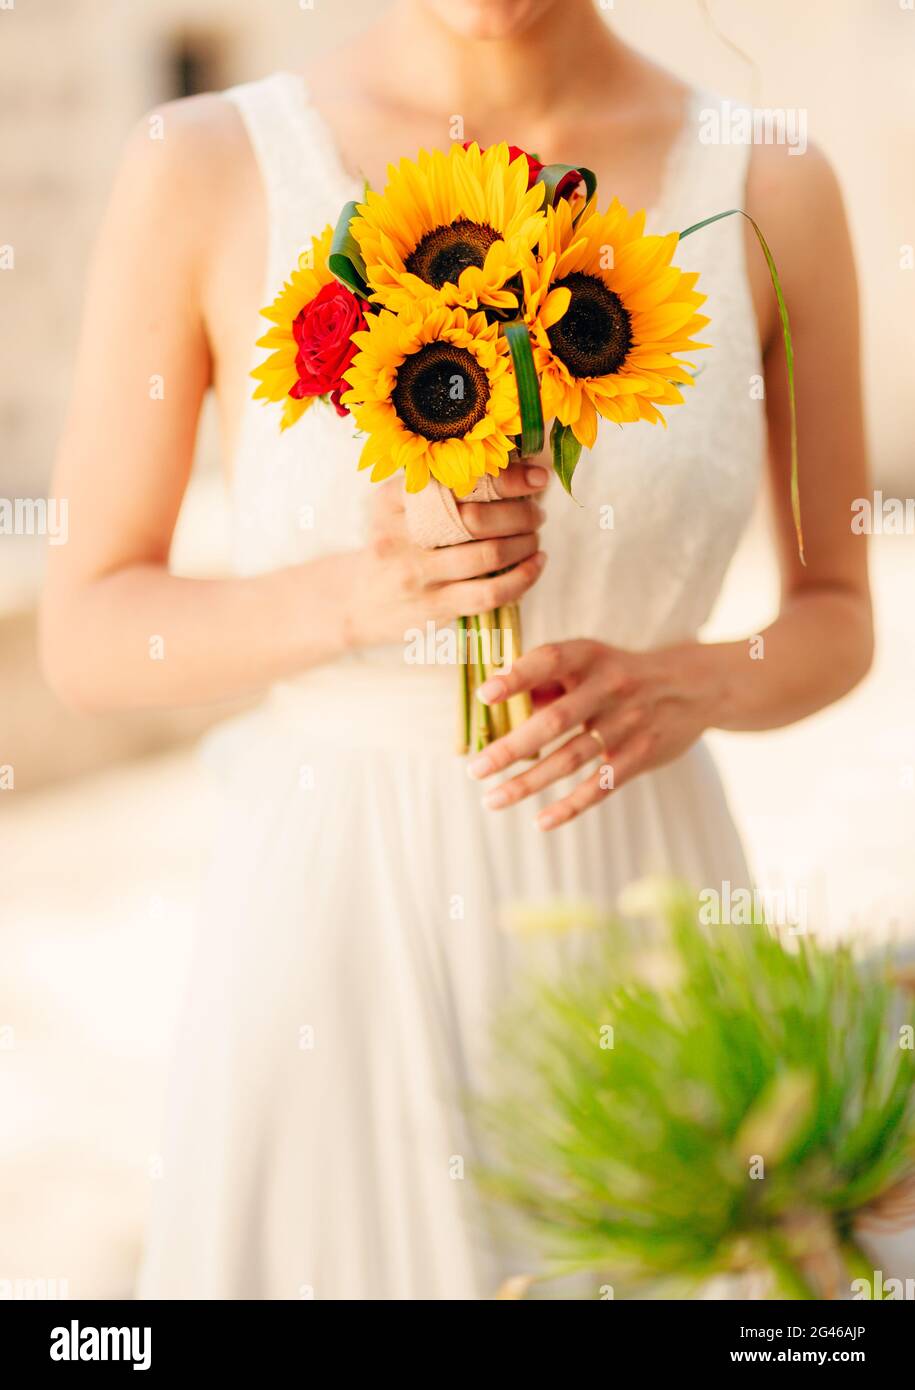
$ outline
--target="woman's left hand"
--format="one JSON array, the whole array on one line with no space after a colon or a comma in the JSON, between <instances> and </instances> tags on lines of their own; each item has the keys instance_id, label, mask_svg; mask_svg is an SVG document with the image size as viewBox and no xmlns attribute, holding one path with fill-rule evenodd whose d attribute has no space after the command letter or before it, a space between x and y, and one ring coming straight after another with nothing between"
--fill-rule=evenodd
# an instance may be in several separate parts
<instances>
[{"instance_id":1,"label":"woman's left hand","mask_svg":"<svg viewBox=\"0 0 915 1390\"><path fill-rule=\"evenodd\" d=\"M494 742L470 761L468 769L472 777L484 778L534 756L563 735L570 735L560 746L484 795L484 804L492 810L511 806L600 758L600 766L582 779L572 792L540 811L536 823L543 830L553 829L600 802L627 781L684 753L715 720L720 682L715 676L714 647L695 644L645 653L623 651L594 640L580 638L539 647L517 660L510 671L491 678L478 691L486 704L496 704L522 691L531 691L536 711L521 727Z\"/></svg>"}]
</instances>

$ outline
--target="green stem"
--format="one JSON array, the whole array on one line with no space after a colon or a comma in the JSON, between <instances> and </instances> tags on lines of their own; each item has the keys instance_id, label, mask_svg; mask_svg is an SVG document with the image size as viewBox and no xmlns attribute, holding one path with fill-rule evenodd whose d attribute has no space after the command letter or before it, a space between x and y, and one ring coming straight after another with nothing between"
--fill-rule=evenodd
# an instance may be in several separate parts
<instances>
[{"instance_id":1,"label":"green stem","mask_svg":"<svg viewBox=\"0 0 915 1390\"><path fill-rule=\"evenodd\" d=\"M511 635L511 655L512 663L522 656L522 634L520 609L518 603L514 602L504 606L501 610L503 629ZM515 729L525 722L533 712L533 705L530 693L525 691L509 698L506 704L510 729Z\"/></svg>"},{"instance_id":2,"label":"green stem","mask_svg":"<svg viewBox=\"0 0 915 1390\"><path fill-rule=\"evenodd\" d=\"M504 609L498 608L490 613L481 616L481 621L489 642L490 659L487 665L487 675L497 674L504 664L504 648L499 651L499 661L495 661L497 633L499 634L498 641L503 642ZM488 707L491 726L495 738L499 738L510 732L509 713L505 702Z\"/></svg>"},{"instance_id":3,"label":"green stem","mask_svg":"<svg viewBox=\"0 0 915 1390\"><path fill-rule=\"evenodd\" d=\"M457 750L459 757L467 754L470 748L471 728L471 704L472 692L470 684L470 671L467 641L467 618L462 616L457 619L459 673L460 681L459 715L457 735Z\"/></svg>"},{"instance_id":4,"label":"green stem","mask_svg":"<svg viewBox=\"0 0 915 1390\"><path fill-rule=\"evenodd\" d=\"M471 657L473 670L473 685L471 695L471 746L474 751L482 751L492 740L492 731L488 708L475 697L476 688L485 681L487 674L486 667L482 657L481 624L480 615L476 614L470 620L472 627Z\"/></svg>"},{"instance_id":5,"label":"green stem","mask_svg":"<svg viewBox=\"0 0 915 1390\"><path fill-rule=\"evenodd\" d=\"M782 1242L773 1236L767 1243L767 1257L769 1266L775 1278L777 1288L781 1290L783 1297L793 1300L816 1300L815 1293L794 1262L785 1252Z\"/></svg>"}]
</instances>

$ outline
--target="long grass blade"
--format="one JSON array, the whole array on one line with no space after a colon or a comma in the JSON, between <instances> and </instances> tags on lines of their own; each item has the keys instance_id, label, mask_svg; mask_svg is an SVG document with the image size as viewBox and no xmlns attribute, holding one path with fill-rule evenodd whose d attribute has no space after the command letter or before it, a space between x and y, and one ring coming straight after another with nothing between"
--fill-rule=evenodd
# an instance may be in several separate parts
<instances>
[{"instance_id":1,"label":"long grass blade","mask_svg":"<svg viewBox=\"0 0 915 1390\"><path fill-rule=\"evenodd\" d=\"M791 502L799 555L802 563L806 564L800 506L798 467L798 436L795 379L795 359L788 310L776 264L770 248L760 227L753 217L742 209L735 208L714 215L692 225L678 235L681 241L695 232L726 218L736 215L744 217L752 226L766 261L776 298L785 349L789 394L791 469Z\"/></svg>"}]
</instances>

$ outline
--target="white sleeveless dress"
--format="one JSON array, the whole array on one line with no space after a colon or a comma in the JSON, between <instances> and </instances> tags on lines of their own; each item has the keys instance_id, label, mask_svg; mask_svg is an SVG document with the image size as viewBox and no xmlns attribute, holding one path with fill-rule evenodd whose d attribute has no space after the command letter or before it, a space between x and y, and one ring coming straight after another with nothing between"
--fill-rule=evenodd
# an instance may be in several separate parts
<instances>
[{"instance_id":1,"label":"white sleeveless dress","mask_svg":"<svg viewBox=\"0 0 915 1390\"><path fill-rule=\"evenodd\" d=\"M498 815L486 811L454 750L455 668L407 665L400 644L325 666L271 691L261 708L216 730L205 751L226 792L173 1077L163 1166L139 1293L160 1298L474 1299L490 1297L503 1277L517 1270L479 1217L471 1175L475 1143L461 1099L484 1079L488 1014L507 992L524 949L502 922L510 904L589 901L608 908L633 878L667 872L701 885L748 882L746 865L716 772L701 743L671 765L638 779L569 826L546 836L532 825L538 801ZM551 487L543 541L550 563L523 605L526 645L587 635L634 650L693 639L708 615L758 491L765 438L763 407L750 385L762 366L739 225L726 221L686 242L679 263L699 270L711 321L700 376L685 406L669 411L669 427L606 425L575 475L579 506ZM235 563L239 574L254 574L362 545L372 485L356 468L360 445L349 422L318 406L281 436L275 409L247 404L234 472ZM227 92L242 114L265 181L271 226L264 303L269 302L307 241L361 191L347 176L299 77L283 73ZM697 93L647 227L664 233L743 202L747 148L702 146L697 139Z\"/></svg>"}]
</instances>

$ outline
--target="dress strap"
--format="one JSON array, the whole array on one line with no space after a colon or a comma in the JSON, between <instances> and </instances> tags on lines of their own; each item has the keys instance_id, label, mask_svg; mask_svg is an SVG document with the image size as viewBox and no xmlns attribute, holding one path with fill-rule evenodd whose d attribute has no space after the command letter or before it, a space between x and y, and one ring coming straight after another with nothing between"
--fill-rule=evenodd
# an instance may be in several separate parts
<instances>
[{"instance_id":1,"label":"dress strap","mask_svg":"<svg viewBox=\"0 0 915 1390\"><path fill-rule=\"evenodd\" d=\"M354 195L326 125L308 99L303 78L293 73L282 72L228 89L222 95L237 108L243 120L263 182L269 218L267 289L271 297L296 265L299 254L329 221L334 223L344 202Z\"/></svg>"},{"instance_id":2,"label":"dress strap","mask_svg":"<svg viewBox=\"0 0 915 1390\"><path fill-rule=\"evenodd\" d=\"M714 92L694 88L688 99L683 128L670 158L665 191L659 206L656 225L648 229L655 232L679 231L720 211L744 206L751 146L726 137L720 112L736 109L736 103L725 103Z\"/></svg>"},{"instance_id":3,"label":"dress strap","mask_svg":"<svg viewBox=\"0 0 915 1390\"><path fill-rule=\"evenodd\" d=\"M290 95L288 85L290 74L276 74L270 77L229 88L222 95L240 110L267 192L275 191L294 185L297 177L301 177L301 154L295 139L291 139Z\"/></svg>"}]
</instances>

